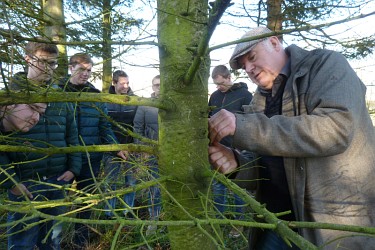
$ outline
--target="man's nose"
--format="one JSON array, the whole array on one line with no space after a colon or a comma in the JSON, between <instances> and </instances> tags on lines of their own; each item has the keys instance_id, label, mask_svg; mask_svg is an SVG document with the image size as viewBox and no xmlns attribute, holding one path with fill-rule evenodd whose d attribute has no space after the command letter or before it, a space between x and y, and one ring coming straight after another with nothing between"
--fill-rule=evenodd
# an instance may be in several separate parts
<instances>
[{"instance_id":1,"label":"man's nose","mask_svg":"<svg viewBox=\"0 0 375 250\"><path fill-rule=\"evenodd\" d=\"M38 122L40 118L40 114L37 112L33 112L33 115L31 116L31 120L36 123Z\"/></svg>"},{"instance_id":2,"label":"man's nose","mask_svg":"<svg viewBox=\"0 0 375 250\"><path fill-rule=\"evenodd\" d=\"M45 67L45 69L43 70L47 71L45 72L51 75L53 74L54 70L53 68L49 67Z\"/></svg>"},{"instance_id":3,"label":"man's nose","mask_svg":"<svg viewBox=\"0 0 375 250\"><path fill-rule=\"evenodd\" d=\"M249 62L245 63L245 72L249 74L251 74L253 72L254 68L254 64L253 64Z\"/></svg>"}]
</instances>

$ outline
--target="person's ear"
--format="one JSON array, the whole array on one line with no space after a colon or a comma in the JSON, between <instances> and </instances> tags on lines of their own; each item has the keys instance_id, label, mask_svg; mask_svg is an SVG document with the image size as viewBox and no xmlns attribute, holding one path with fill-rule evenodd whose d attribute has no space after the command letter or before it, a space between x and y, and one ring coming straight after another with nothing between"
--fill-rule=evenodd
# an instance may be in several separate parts
<instances>
[{"instance_id":1,"label":"person's ear","mask_svg":"<svg viewBox=\"0 0 375 250\"><path fill-rule=\"evenodd\" d=\"M275 36L273 36L269 38L269 40L273 48L278 51L280 50L281 46L280 40Z\"/></svg>"}]
</instances>

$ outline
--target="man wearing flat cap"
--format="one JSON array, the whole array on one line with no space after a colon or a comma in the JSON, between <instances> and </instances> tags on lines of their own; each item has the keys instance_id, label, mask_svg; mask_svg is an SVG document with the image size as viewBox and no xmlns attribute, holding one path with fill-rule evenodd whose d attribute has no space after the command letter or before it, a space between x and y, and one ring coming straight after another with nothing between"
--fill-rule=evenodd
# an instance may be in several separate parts
<instances>
[{"instance_id":1,"label":"man wearing flat cap","mask_svg":"<svg viewBox=\"0 0 375 250\"><path fill-rule=\"evenodd\" d=\"M242 37L251 40L237 45L229 62L232 69L243 69L258 87L250 105L245 107L246 114L235 114L222 110L209 119L210 144L209 151L211 164L226 174L232 172L247 161L238 152L242 150L251 151L259 155L258 165L263 167L248 170L258 180L256 186L257 200L266 206L268 210L275 213L288 211L292 212L278 218L288 221L303 221L353 225L371 227L375 227L375 137L374 129L367 108L365 98L366 88L343 56L337 52L321 49L308 51L292 45L284 49L280 41L266 27L258 27L248 32ZM318 229L298 228L297 232L312 243L324 249L336 249L340 247L347 249L374 249L375 238L348 232ZM264 230L259 234L251 233L250 238L250 249L290 249L274 231ZM222 138L229 135L233 136L233 146L237 151L219 144ZM299 249L294 244L293 249Z\"/></svg>"}]
</instances>

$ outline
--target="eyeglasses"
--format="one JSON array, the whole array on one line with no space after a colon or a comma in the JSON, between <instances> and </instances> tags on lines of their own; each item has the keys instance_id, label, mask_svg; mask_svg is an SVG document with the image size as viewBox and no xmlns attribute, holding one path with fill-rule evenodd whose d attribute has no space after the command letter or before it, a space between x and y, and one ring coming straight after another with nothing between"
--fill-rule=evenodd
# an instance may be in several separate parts
<instances>
[{"instance_id":1,"label":"eyeglasses","mask_svg":"<svg viewBox=\"0 0 375 250\"><path fill-rule=\"evenodd\" d=\"M36 57L32 57L32 60L35 62L37 62L38 66L44 67L45 70L47 67L51 69L55 69L59 66L58 65L57 61L53 60L39 59L41 58Z\"/></svg>"}]
</instances>

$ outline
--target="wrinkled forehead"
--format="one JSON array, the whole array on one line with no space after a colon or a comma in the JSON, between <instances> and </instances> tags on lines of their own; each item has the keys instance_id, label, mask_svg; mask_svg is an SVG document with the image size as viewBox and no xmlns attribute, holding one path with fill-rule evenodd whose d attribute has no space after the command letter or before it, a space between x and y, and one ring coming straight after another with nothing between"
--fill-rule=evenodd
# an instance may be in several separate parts
<instances>
[{"instance_id":1,"label":"wrinkled forehead","mask_svg":"<svg viewBox=\"0 0 375 250\"><path fill-rule=\"evenodd\" d=\"M28 106L33 110L39 113L45 113L45 111L47 107L47 103L32 103L34 104L30 104L26 105Z\"/></svg>"}]
</instances>

